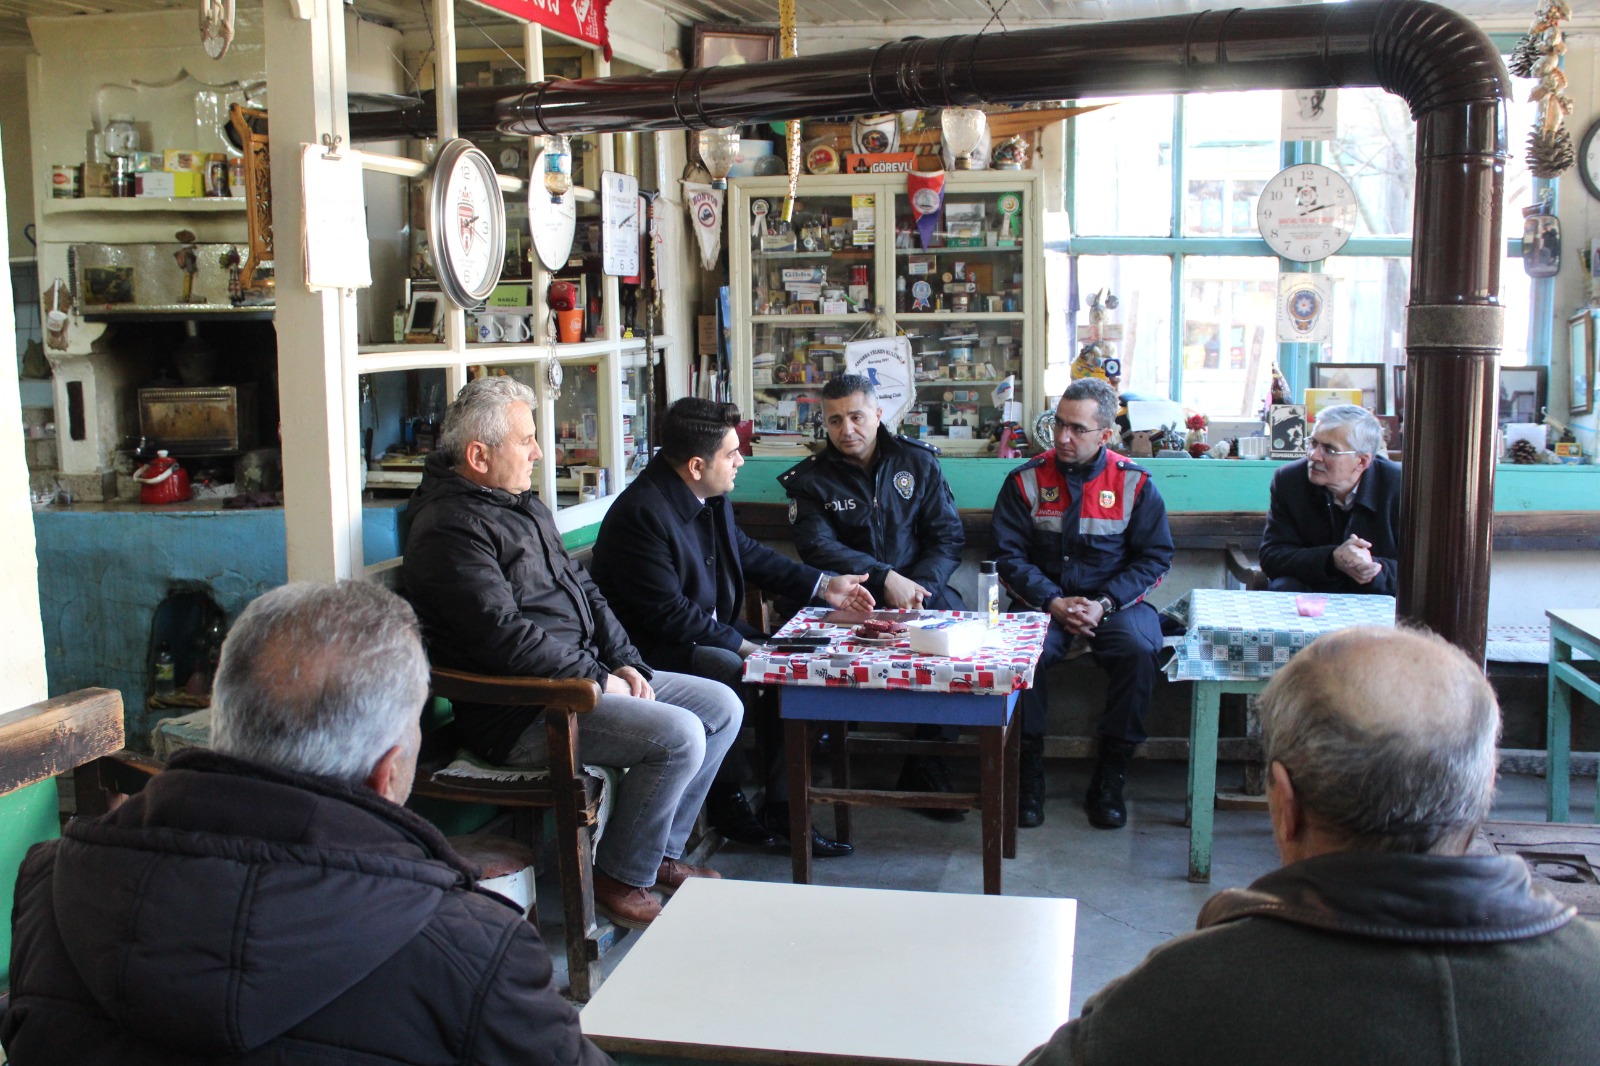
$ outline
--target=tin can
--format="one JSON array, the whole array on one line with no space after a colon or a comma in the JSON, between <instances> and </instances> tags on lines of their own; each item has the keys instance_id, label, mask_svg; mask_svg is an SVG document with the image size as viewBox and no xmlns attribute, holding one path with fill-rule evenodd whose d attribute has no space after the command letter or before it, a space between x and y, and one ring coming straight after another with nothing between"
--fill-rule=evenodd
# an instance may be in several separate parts
<instances>
[{"instance_id":1,"label":"tin can","mask_svg":"<svg viewBox=\"0 0 1600 1066\"><path fill-rule=\"evenodd\" d=\"M226 156L221 153L214 153L207 156L206 166L203 183L204 195L208 197L225 197L231 195L229 181L229 170Z\"/></svg>"},{"instance_id":2,"label":"tin can","mask_svg":"<svg viewBox=\"0 0 1600 1066\"><path fill-rule=\"evenodd\" d=\"M241 197L245 195L244 166L243 156L228 158L228 173L229 195L236 197Z\"/></svg>"},{"instance_id":3,"label":"tin can","mask_svg":"<svg viewBox=\"0 0 1600 1066\"><path fill-rule=\"evenodd\" d=\"M964 313L968 311L969 307L969 298L965 295L953 295L950 302L952 311L956 313Z\"/></svg>"},{"instance_id":4,"label":"tin can","mask_svg":"<svg viewBox=\"0 0 1600 1066\"><path fill-rule=\"evenodd\" d=\"M81 196L80 169L77 165L52 165L51 186L51 198L62 199L77 198Z\"/></svg>"}]
</instances>

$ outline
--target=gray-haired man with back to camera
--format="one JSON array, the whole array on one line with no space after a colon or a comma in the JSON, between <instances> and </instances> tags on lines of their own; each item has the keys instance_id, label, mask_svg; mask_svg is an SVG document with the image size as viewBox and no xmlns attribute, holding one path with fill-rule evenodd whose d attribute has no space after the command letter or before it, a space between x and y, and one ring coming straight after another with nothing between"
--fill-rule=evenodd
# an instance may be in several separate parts
<instances>
[{"instance_id":1,"label":"gray-haired man with back to camera","mask_svg":"<svg viewBox=\"0 0 1600 1066\"><path fill-rule=\"evenodd\" d=\"M1226 889L1204 904L1195 931L1173 939L1087 1001L1081 1014L1025 1060L1026 1066L1181 1063L1244 1066L1449 1063L1459 1066L1593 1062L1600 1039L1600 931L1539 887L1519 855L1465 854L1493 801L1499 717L1495 696L1477 663L1439 637L1417 630L1359 627L1322 636L1281 669L1259 699L1272 831L1283 865L1245 889Z\"/></svg>"},{"instance_id":2,"label":"gray-haired man with back to camera","mask_svg":"<svg viewBox=\"0 0 1600 1066\"><path fill-rule=\"evenodd\" d=\"M291 584L264 594L244 610L224 644L215 685L211 750L181 752L145 789L102 818L72 820L60 839L32 849L17 880L10 1006L0 1033L12 1064L118 1063L134 1066L190 1062L319 1066L335 1063L456 1062L593 1066L610 1061L581 1035L576 1013L551 986L552 964L535 928L507 901L477 890L477 873L431 825L401 806L410 792L429 677L416 619L404 601L375 584Z\"/></svg>"}]
</instances>

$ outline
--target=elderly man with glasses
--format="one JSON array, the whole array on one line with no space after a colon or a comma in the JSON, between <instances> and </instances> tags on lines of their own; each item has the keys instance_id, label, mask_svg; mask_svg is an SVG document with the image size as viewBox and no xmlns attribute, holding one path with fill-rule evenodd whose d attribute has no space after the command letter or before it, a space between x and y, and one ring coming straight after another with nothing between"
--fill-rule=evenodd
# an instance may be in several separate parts
<instances>
[{"instance_id":1,"label":"elderly man with glasses","mask_svg":"<svg viewBox=\"0 0 1600 1066\"><path fill-rule=\"evenodd\" d=\"M1395 594L1397 584L1401 467L1383 456L1383 429L1368 410L1354 405L1338 405L1324 409L1317 417L1306 457L1279 468L1271 483L1271 502L1260 551L1260 563L1273 591Z\"/></svg>"},{"instance_id":2,"label":"elderly man with glasses","mask_svg":"<svg viewBox=\"0 0 1600 1066\"><path fill-rule=\"evenodd\" d=\"M1157 611L1143 600L1169 570L1174 552L1164 504L1148 471L1110 450L1120 398L1106 382L1084 377L1069 384L1055 411L1054 449L1029 461L1007 476L994 506L992 526L998 572L1016 605L1049 613L1050 624L1034 685L1021 696L1023 730L1018 813L1018 826L1037 826L1043 821L1044 781L1042 757L1048 707L1047 670L1081 640L1108 676L1106 706L1098 725L1099 757L1084 803L1090 823L1098 828L1119 829L1128 819L1122 792L1127 765L1136 746L1146 738L1144 723L1153 695L1162 638Z\"/></svg>"}]
</instances>

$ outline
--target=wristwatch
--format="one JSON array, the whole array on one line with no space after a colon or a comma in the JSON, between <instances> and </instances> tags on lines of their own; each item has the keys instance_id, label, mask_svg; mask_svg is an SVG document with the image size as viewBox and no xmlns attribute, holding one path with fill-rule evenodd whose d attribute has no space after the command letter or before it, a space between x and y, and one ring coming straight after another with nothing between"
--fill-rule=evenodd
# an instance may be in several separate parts
<instances>
[{"instance_id":1,"label":"wristwatch","mask_svg":"<svg viewBox=\"0 0 1600 1066\"><path fill-rule=\"evenodd\" d=\"M1108 616L1116 612L1117 607L1114 601L1108 596L1102 595L1095 600L1102 607L1103 615Z\"/></svg>"}]
</instances>

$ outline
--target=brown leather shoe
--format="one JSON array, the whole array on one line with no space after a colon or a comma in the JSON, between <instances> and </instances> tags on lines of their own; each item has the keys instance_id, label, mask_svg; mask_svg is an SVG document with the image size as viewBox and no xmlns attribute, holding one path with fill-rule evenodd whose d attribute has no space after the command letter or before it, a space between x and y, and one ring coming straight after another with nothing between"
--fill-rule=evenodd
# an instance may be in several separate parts
<instances>
[{"instance_id":1,"label":"brown leather shoe","mask_svg":"<svg viewBox=\"0 0 1600 1066\"><path fill-rule=\"evenodd\" d=\"M631 929L645 929L661 912L661 905L649 889L628 885L613 878L596 868L593 872L593 888L596 908L601 911L616 924Z\"/></svg>"},{"instance_id":2,"label":"brown leather shoe","mask_svg":"<svg viewBox=\"0 0 1600 1066\"><path fill-rule=\"evenodd\" d=\"M720 880L721 874L714 869L694 866L679 860L664 857L658 869L657 878L654 888L664 895L671 895L690 877L700 877Z\"/></svg>"}]
</instances>

